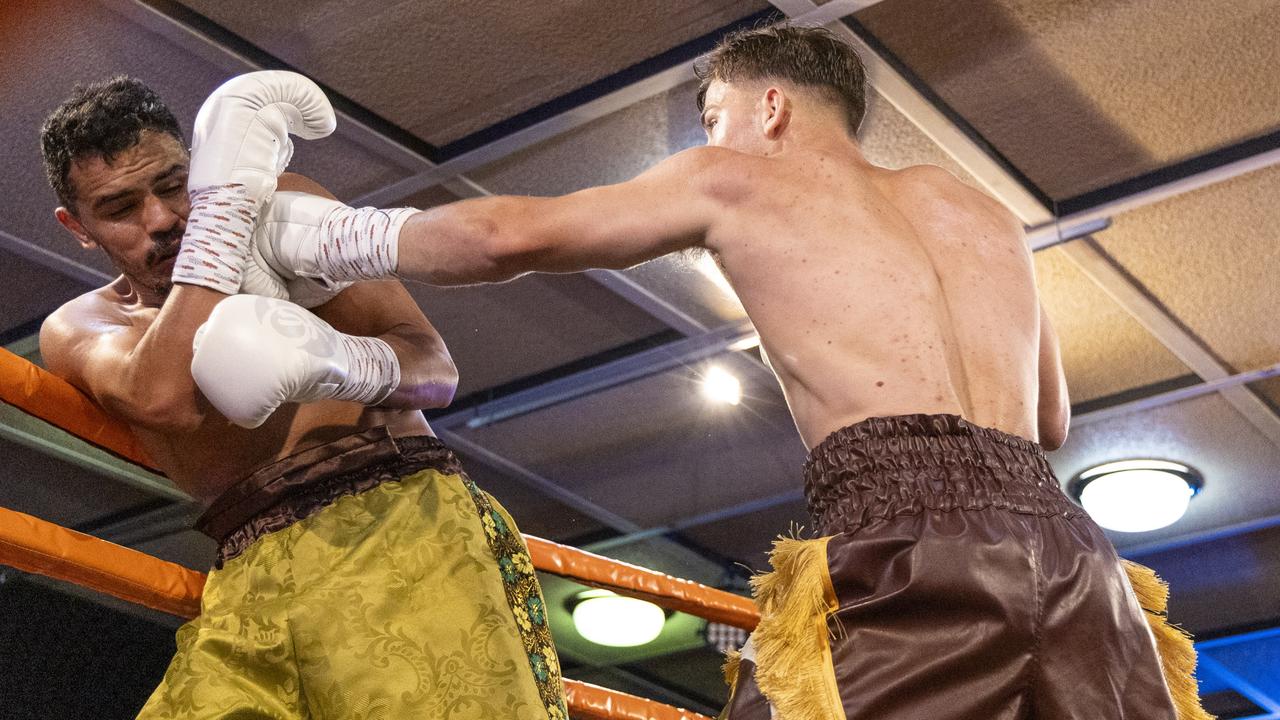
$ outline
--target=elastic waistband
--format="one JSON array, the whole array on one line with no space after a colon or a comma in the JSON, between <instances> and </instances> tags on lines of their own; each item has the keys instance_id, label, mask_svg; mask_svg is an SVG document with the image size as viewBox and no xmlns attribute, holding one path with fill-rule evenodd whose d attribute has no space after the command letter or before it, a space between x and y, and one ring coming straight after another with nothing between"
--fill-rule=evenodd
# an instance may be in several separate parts
<instances>
[{"instance_id":1,"label":"elastic waistband","mask_svg":"<svg viewBox=\"0 0 1280 720\"><path fill-rule=\"evenodd\" d=\"M835 431L812 450L804 466L806 500L818 531L825 536L850 531L875 520L927 509L940 510L997 508L1040 515L1078 516L1084 512L1065 496L1039 444L990 428L975 425L955 415L916 415L872 418Z\"/></svg>"},{"instance_id":2,"label":"elastic waistband","mask_svg":"<svg viewBox=\"0 0 1280 720\"><path fill-rule=\"evenodd\" d=\"M195 529L220 543L216 567L238 555L261 535L285 528L314 514L343 496L361 493L385 482L427 469L434 469L447 474L461 473L461 464L451 450L438 439L430 436L392 437L385 425L352 434L279 460L250 474L220 495L196 522Z\"/></svg>"}]
</instances>

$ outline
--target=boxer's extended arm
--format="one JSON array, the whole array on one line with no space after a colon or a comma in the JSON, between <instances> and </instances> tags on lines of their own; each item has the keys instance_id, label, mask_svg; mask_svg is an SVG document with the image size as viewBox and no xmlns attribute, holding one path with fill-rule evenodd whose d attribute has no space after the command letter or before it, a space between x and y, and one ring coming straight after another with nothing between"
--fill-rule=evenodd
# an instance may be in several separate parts
<instances>
[{"instance_id":1,"label":"boxer's extended arm","mask_svg":"<svg viewBox=\"0 0 1280 720\"><path fill-rule=\"evenodd\" d=\"M367 281L352 285L324 304L312 309L315 314L343 333L357 336L375 337L387 343L395 353L400 365L400 384L379 406L401 409L420 409L446 407L452 400L458 383L458 373L443 340L402 285L395 281Z\"/></svg>"},{"instance_id":2,"label":"boxer's extended arm","mask_svg":"<svg viewBox=\"0 0 1280 720\"><path fill-rule=\"evenodd\" d=\"M1060 448L1066 440L1070 417L1070 407L1066 382L1061 360L1058 339L1042 306L1040 313L1039 401L1038 406L1038 422L1040 443L1045 450L1051 451Z\"/></svg>"},{"instance_id":3,"label":"boxer's extended arm","mask_svg":"<svg viewBox=\"0 0 1280 720\"><path fill-rule=\"evenodd\" d=\"M712 225L727 205L743 200L747 190L736 167L741 158L729 150L700 147L678 153L633 179L619 184L587 189L560 197L494 197L468 200L435 208L410 216L399 233L397 276L440 285L503 281L528 272L573 272L593 268L625 268L683 248L705 244Z\"/></svg>"},{"instance_id":4,"label":"boxer's extended arm","mask_svg":"<svg viewBox=\"0 0 1280 720\"><path fill-rule=\"evenodd\" d=\"M102 301L93 294L70 302L51 315L42 326L40 338L41 351L46 367L91 396L109 412L133 425L171 433L195 430L203 420L206 408L190 373L192 336L216 304L227 296L203 287L175 286L155 320L144 331L141 326L119 322L103 312Z\"/></svg>"}]
</instances>

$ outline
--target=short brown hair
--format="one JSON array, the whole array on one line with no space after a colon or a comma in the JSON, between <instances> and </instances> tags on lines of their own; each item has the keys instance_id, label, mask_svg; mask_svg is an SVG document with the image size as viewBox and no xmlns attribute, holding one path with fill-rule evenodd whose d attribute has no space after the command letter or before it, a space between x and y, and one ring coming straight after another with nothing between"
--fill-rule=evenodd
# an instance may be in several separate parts
<instances>
[{"instance_id":1,"label":"short brown hair","mask_svg":"<svg viewBox=\"0 0 1280 720\"><path fill-rule=\"evenodd\" d=\"M822 92L830 102L845 111L850 133L856 133L866 111L865 70L860 57L852 46L824 28L781 25L736 31L724 37L712 51L695 64L695 72L701 83L697 97L697 106L700 111L704 108L706 92L712 81L730 82L745 80L779 79Z\"/></svg>"}]
</instances>

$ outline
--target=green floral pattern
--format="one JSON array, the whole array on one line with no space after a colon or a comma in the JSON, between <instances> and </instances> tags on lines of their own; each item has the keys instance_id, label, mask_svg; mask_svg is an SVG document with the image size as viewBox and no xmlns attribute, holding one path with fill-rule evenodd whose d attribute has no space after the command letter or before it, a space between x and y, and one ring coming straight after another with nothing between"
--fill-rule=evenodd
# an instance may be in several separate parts
<instances>
[{"instance_id":1,"label":"green floral pattern","mask_svg":"<svg viewBox=\"0 0 1280 720\"><path fill-rule=\"evenodd\" d=\"M553 720L565 720L568 716L558 658L550 632L544 602L532 562L522 538L510 518L491 497L463 474L464 482L482 519L482 525L494 556L498 558L498 564L508 600L516 619L528 656L528 660L549 718Z\"/></svg>"}]
</instances>

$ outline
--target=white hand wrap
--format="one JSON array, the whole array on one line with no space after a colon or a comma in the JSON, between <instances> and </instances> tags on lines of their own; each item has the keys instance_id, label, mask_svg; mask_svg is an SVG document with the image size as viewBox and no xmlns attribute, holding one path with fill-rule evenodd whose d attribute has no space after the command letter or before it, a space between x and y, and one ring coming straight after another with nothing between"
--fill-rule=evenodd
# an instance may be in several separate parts
<instances>
[{"instance_id":1,"label":"white hand wrap","mask_svg":"<svg viewBox=\"0 0 1280 720\"><path fill-rule=\"evenodd\" d=\"M328 99L314 82L293 72L266 71L237 76L216 89L202 106L195 121L188 189L192 201L187 234L173 276L174 282L201 285L232 295L239 290L248 244L258 212L275 190L277 178L290 161L293 150L289 132L311 140L331 134L337 121Z\"/></svg>"},{"instance_id":2,"label":"white hand wrap","mask_svg":"<svg viewBox=\"0 0 1280 720\"><path fill-rule=\"evenodd\" d=\"M374 405L386 399L400 384L399 361L390 346L381 339L349 336L339 332L319 318L290 302L264 297L238 295L220 302L194 336L192 374L201 390L218 411L239 426L257 428L283 403L332 399Z\"/></svg>"}]
</instances>

